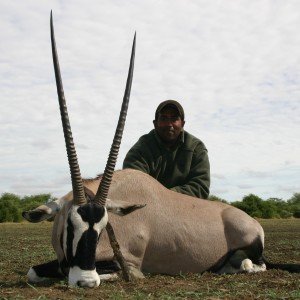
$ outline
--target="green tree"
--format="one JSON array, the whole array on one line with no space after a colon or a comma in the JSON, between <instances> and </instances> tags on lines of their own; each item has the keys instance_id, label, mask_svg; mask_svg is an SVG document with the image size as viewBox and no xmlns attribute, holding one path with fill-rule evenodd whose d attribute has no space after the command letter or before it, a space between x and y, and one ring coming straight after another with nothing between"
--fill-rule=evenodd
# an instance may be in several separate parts
<instances>
[{"instance_id":1,"label":"green tree","mask_svg":"<svg viewBox=\"0 0 300 300\"><path fill-rule=\"evenodd\" d=\"M0 199L0 223L5 222L20 222L21 220L21 212L20 201L20 197L16 195L8 193L3 193Z\"/></svg>"},{"instance_id":2,"label":"green tree","mask_svg":"<svg viewBox=\"0 0 300 300\"><path fill-rule=\"evenodd\" d=\"M292 213L295 218L300 218L300 193L294 193L293 197L287 201L288 205L289 205L290 211Z\"/></svg>"},{"instance_id":3,"label":"green tree","mask_svg":"<svg viewBox=\"0 0 300 300\"><path fill-rule=\"evenodd\" d=\"M257 218L271 218L278 217L276 207L272 201L265 201L256 195L252 194L249 194L243 198L242 202L233 202L232 205L244 211L251 216Z\"/></svg>"},{"instance_id":4,"label":"green tree","mask_svg":"<svg viewBox=\"0 0 300 300\"><path fill-rule=\"evenodd\" d=\"M277 198L270 198L265 202L270 206L272 206L275 212L274 213L273 218L289 218L293 216L293 214L290 210L290 208L289 204L285 201L281 199Z\"/></svg>"},{"instance_id":5,"label":"green tree","mask_svg":"<svg viewBox=\"0 0 300 300\"><path fill-rule=\"evenodd\" d=\"M261 209L261 218L269 219L274 218L280 218L280 216L277 210L276 202L267 200L268 201L263 201L261 204L260 211Z\"/></svg>"},{"instance_id":6,"label":"green tree","mask_svg":"<svg viewBox=\"0 0 300 300\"><path fill-rule=\"evenodd\" d=\"M263 204L262 205L263 200L257 196L253 194L249 194L249 195L243 197L242 202L233 202L232 205L244 211L248 214L253 217L261 218L262 216L262 211L261 211Z\"/></svg>"},{"instance_id":7,"label":"green tree","mask_svg":"<svg viewBox=\"0 0 300 300\"><path fill-rule=\"evenodd\" d=\"M300 206L300 193L294 193L293 197L288 200L287 202L291 204L299 204Z\"/></svg>"}]
</instances>

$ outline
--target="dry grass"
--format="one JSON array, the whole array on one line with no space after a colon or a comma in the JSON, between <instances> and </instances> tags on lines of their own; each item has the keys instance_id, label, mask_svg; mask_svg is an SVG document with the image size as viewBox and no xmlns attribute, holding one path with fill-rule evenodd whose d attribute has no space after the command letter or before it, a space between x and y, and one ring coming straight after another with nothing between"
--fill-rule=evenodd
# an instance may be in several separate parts
<instances>
[{"instance_id":1,"label":"dry grass","mask_svg":"<svg viewBox=\"0 0 300 300\"><path fill-rule=\"evenodd\" d=\"M208 273L200 274L191 274L176 276L148 275L145 280L138 282L125 282L121 280L113 283L101 283L100 287L95 289L69 288L64 281L55 281L50 283L29 285L26 280L26 274L30 266L54 259L55 255L51 247L50 236L52 223L45 222L41 224L31 224L27 223L15 224L0 224L0 299L116 299L254 299L300 299L300 274L292 274L283 271L271 270L263 273L253 274L217 275ZM290 220L259 220L266 231L266 257L273 262L283 262L300 263L300 220L295 218Z\"/></svg>"}]
</instances>

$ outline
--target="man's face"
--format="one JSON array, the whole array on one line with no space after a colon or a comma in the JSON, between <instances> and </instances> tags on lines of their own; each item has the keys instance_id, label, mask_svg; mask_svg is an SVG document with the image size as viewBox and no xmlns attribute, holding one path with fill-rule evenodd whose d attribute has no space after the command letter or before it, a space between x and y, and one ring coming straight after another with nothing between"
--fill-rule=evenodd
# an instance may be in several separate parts
<instances>
[{"instance_id":1,"label":"man's face","mask_svg":"<svg viewBox=\"0 0 300 300\"><path fill-rule=\"evenodd\" d=\"M158 116L157 120L153 121L154 126L158 134L164 143L169 147L175 144L184 126L185 122L186 121L183 121L179 115L178 110L174 107L170 106L162 109Z\"/></svg>"}]
</instances>

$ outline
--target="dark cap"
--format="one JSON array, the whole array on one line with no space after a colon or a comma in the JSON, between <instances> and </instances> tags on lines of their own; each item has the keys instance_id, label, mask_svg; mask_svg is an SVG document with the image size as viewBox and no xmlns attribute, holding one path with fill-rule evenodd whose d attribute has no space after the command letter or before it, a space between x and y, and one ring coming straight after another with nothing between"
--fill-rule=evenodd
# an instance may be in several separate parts
<instances>
[{"instance_id":1,"label":"dark cap","mask_svg":"<svg viewBox=\"0 0 300 300\"><path fill-rule=\"evenodd\" d=\"M161 110L167 107L175 107L177 109L180 116L183 121L184 119L184 111L181 105L181 104L174 100L166 100L159 104L156 110L155 115L155 119L156 121Z\"/></svg>"}]
</instances>

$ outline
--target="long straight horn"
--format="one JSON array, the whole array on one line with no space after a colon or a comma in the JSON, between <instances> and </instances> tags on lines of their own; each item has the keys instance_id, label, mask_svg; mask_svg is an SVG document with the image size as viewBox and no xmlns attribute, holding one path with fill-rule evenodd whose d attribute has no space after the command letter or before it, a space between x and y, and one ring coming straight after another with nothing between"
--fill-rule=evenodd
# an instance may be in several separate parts
<instances>
[{"instance_id":1,"label":"long straight horn","mask_svg":"<svg viewBox=\"0 0 300 300\"><path fill-rule=\"evenodd\" d=\"M135 53L136 38L136 34L135 32L132 48L130 63L125 91L123 99L122 106L120 113L118 122L110 152L102 179L95 197L95 202L101 206L105 206L106 200L108 193L109 188L116 163L119 150L120 146L125 123L130 95L133 74Z\"/></svg>"},{"instance_id":2,"label":"long straight horn","mask_svg":"<svg viewBox=\"0 0 300 300\"><path fill-rule=\"evenodd\" d=\"M76 153L75 146L73 140L71 128L69 120L67 108L62 82L59 64L54 33L53 23L52 16L52 10L51 13L50 23L51 31L51 36L52 52L54 68L56 81L57 91L63 128L65 141L70 170L72 182L73 191L74 203L78 205L82 205L86 203L85 195L79 166Z\"/></svg>"}]
</instances>

